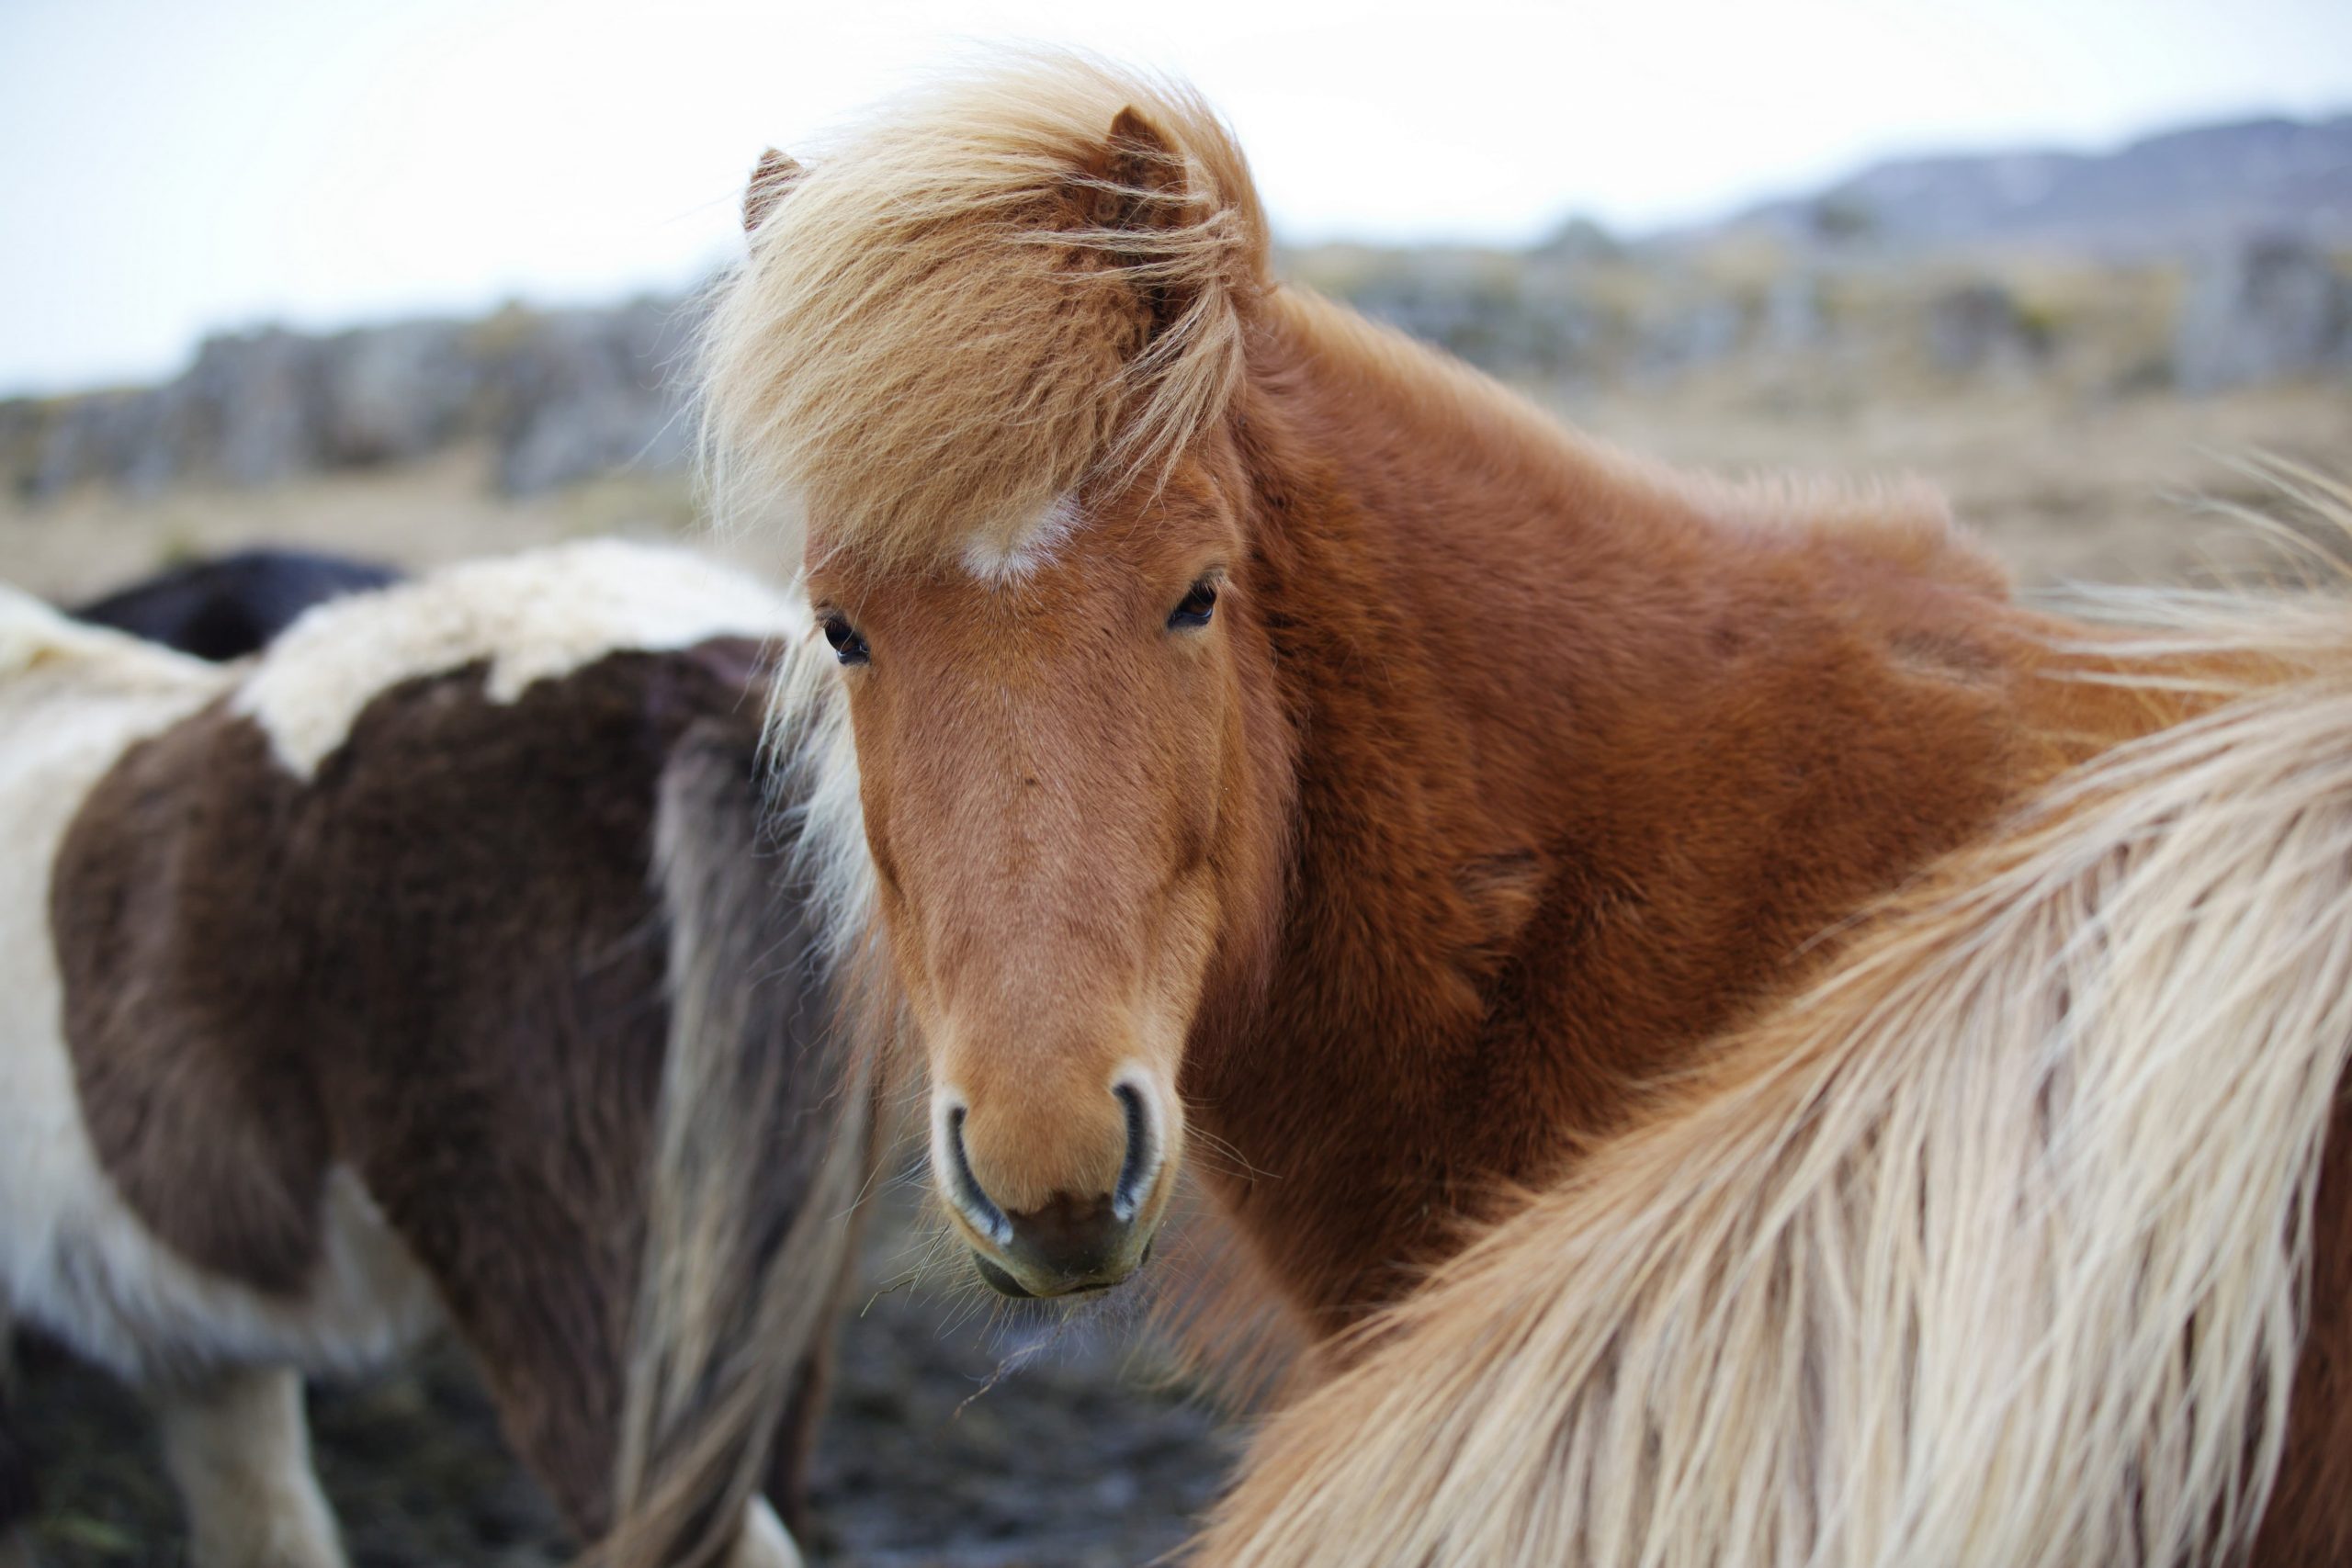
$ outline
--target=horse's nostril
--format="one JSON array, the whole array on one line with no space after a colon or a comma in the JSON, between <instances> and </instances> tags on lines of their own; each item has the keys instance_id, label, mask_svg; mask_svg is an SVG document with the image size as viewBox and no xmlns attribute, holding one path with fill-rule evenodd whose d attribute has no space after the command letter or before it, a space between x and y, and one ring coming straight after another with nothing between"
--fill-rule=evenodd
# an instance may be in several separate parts
<instances>
[{"instance_id":1,"label":"horse's nostril","mask_svg":"<svg viewBox=\"0 0 2352 1568\"><path fill-rule=\"evenodd\" d=\"M1113 1092L1122 1104L1126 1132L1126 1147L1120 1175L1113 1194L1113 1208L1122 1221L1133 1220L1149 1193L1160 1166L1160 1138L1151 1111L1152 1100L1140 1086L1128 1080L1114 1085Z\"/></svg>"},{"instance_id":2,"label":"horse's nostril","mask_svg":"<svg viewBox=\"0 0 2352 1568\"><path fill-rule=\"evenodd\" d=\"M1012 1238L1012 1227L1002 1211L987 1194L971 1169L962 1134L967 1109L958 1104L947 1111L944 1139L948 1156L946 1168L940 1173L948 1189L950 1200L978 1229L1001 1247L1009 1244Z\"/></svg>"}]
</instances>

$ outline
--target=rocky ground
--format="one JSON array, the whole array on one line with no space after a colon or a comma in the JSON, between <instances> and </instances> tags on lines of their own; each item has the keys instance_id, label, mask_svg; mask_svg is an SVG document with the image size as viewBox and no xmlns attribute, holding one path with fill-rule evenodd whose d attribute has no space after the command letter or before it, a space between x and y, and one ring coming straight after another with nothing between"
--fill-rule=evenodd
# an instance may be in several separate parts
<instances>
[{"instance_id":1,"label":"rocky ground","mask_svg":"<svg viewBox=\"0 0 2352 1568\"><path fill-rule=\"evenodd\" d=\"M1149 1344L1116 1305L1079 1316L1003 1317L973 1292L949 1281L899 1287L910 1229L903 1198L867 1254L867 1290L843 1324L838 1389L813 1474L814 1559L862 1568L1122 1568L1148 1562L1180 1545L1238 1450L1238 1435L1168 1380ZM310 1406L318 1471L343 1522L354 1568L554 1568L573 1550L546 1497L500 1445L492 1411L461 1349L443 1340L409 1365L358 1383L313 1389ZM146 1413L126 1390L42 1344L23 1347L21 1427L34 1448L42 1501L34 1540L42 1568L175 1568L185 1560L177 1509Z\"/></svg>"}]
</instances>

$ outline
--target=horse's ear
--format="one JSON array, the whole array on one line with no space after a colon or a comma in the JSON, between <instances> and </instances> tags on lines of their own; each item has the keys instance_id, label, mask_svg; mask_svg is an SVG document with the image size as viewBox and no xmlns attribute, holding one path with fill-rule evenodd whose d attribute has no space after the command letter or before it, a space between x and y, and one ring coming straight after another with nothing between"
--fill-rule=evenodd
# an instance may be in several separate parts
<instances>
[{"instance_id":1,"label":"horse's ear","mask_svg":"<svg viewBox=\"0 0 2352 1568\"><path fill-rule=\"evenodd\" d=\"M1172 228L1182 224L1189 195L1182 155L1142 113L1132 106L1122 108L1110 124L1097 174L1101 179L1092 217L1099 227L1135 230Z\"/></svg>"},{"instance_id":2,"label":"horse's ear","mask_svg":"<svg viewBox=\"0 0 2352 1568\"><path fill-rule=\"evenodd\" d=\"M770 147L760 157L745 192L742 208L742 224L747 234L755 231L788 191L806 173L804 166L783 152Z\"/></svg>"}]
</instances>

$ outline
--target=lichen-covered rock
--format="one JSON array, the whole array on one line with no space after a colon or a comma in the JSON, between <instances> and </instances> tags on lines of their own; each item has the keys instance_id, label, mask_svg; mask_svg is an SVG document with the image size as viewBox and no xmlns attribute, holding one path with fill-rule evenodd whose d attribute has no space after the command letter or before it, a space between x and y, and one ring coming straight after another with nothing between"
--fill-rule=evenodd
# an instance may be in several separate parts
<instances>
[{"instance_id":1,"label":"lichen-covered rock","mask_svg":"<svg viewBox=\"0 0 2352 1568\"><path fill-rule=\"evenodd\" d=\"M1826 347L1830 334L1826 291L1820 276L1811 270L1791 270L1777 276L1764 293L1758 327L1758 348L1776 355L1804 355Z\"/></svg>"},{"instance_id":2,"label":"lichen-covered rock","mask_svg":"<svg viewBox=\"0 0 2352 1568\"><path fill-rule=\"evenodd\" d=\"M667 469L682 466L691 452L680 372L690 341L693 317L673 302L642 299L612 310L579 310L548 314L517 325L484 369L498 412L494 424L500 486L511 493L536 493L619 468Z\"/></svg>"},{"instance_id":3,"label":"lichen-covered rock","mask_svg":"<svg viewBox=\"0 0 2352 1568\"><path fill-rule=\"evenodd\" d=\"M1981 280L1951 288L1930 299L1925 315L1926 347L1936 369L1951 375L1971 375L1995 369L2023 369L2040 355L2046 345L2009 291L1998 284Z\"/></svg>"},{"instance_id":4,"label":"lichen-covered rock","mask_svg":"<svg viewBox=\"0 0 2352 1568\"><path fill-rule=\"evenodd\" d=\"M2182 389L2197 393L2352 367L2352 284L2340 275L2324 251L2303 240L2275 235L2236 244L2210 260L2193 276L2179 315L2174 347L2175 377Z\"/></svg>"},{"instance_id":5,"label":"lichen-covered rock","mask_svg":"<svg viewBox=\"0 0 2352 1568\"><path fill-rule=\"evenodd\" d=\"M141 494L154 494L181 475L184 445L180 407L166 389L101 391L48 404L23 482L28 491L40 497L59 493L86 479L107 479Z\"/></svg>"},{"instance_id":6,"label":"lichen-covered rock","mask_svg":"<svg viewBox=\"0 0 2352 1568\"><path fill-rule=\"evenodd\" d=\"M484 367L469 354L465 322L426 320L342 333L322 344L321 446L324 461L333 466L364 466L413 461L465 434L469 413L479 400Z\"/></svg>"},{"instance_id":7,"label":"lichen-covered rock","mask_svg":"<svg viewBox=\"0 0 2352 1568\"><path fill-rule=\"evenodd\" d=\"M621 468L678 468L690 452L679 375L695 317L678 302L647 299L611 309L539 312L511 307L479 323L427 319L316 337L276 328L207 339L187 373L158 388L10 403L0 429L0 454L21 490L45 497L94 479L149 494L183 479L253 487L321 470L412 462L460 442L485 441L494 448L499 483L512 493L535 493Z\"/></svg>"},{"instance_id":8,"label":"lichen-covered rock","mask_svg":"<svg viewBox=\"0 0 2352 1568\"><path fill-rule=\"evenodd\" d=\"M1720 363L1739 350L1748 333L1748 310L1739 299L1717 295L1678 303L1643 327L1632 368L1637 376L1653 377Z\"/></svg>"}]
</instances>

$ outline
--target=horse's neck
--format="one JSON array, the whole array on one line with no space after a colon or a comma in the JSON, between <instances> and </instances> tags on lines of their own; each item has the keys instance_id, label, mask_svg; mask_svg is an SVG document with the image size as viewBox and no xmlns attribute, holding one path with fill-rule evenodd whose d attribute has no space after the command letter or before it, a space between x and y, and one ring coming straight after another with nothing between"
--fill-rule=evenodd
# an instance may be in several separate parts
<instances>
[{"instance_id":1,"label":"horse's neck","mask_svg":"<svg viewBox=\"0 0 2352 1568\"><path fill-rule=\"evenodd\" d=\"M1262 1010L1238 1039L1207 1053L1197 1096L1212 1130L1274 1180L1224 1179L1223 1194L1302 1302L1343 1314L1385 1296L1406 1268L1449 1246L1450 1221L1505 1179L1540 1179L1578 1143L1624 1120L1635 1089L1792 976L1801 949L1838 917L1983 824L2035 769L2017 712L2027 637L1993 568L1948 536L1938 514L1891 507L1875 519L1828 502L1814 522L1682 485L1575 442L1532 413L1374 338L1328 335L1311 322L1265 357L1243 441L1264 506L1260 592L1298 745L1286 928Z\"/></svg>"}]
</instances>

